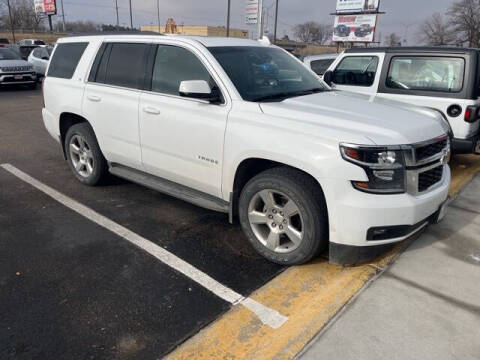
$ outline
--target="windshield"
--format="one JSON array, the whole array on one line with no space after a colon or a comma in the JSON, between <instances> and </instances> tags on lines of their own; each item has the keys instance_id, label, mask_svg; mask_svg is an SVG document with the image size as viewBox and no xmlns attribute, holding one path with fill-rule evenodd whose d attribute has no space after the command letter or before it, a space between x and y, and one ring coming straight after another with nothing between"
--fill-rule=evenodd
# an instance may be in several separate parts
<instances>
[{"instance_id":1,"label":"windshield","mask_svg":"<svg viewBox=\"0 0 480 360\"><path fill-rule=\"evenodd\" d=\"M4 48L0 48L0 60L19 60L21 59L19 55L12 51L8 49Z\"/></svg>"},{"instance_id":2,"label":"windshield","mask_svg":"<svg viewBox=\"0 0 480 360\"><path fill-rule=\"evenodd\" d=\"M33 41L34 45L45 45L45 42L41 40L37 40Z\"/></svg>"},{"instance_id":3,"label":"windshield","mask_svg":"<svg viewBox=\"0 0 480 360\"><path fill-rule=\"evenodd\" d=\"M242 47L213 47L209 49L228 75L242 97L245 101L281 101L291 97L305 95L326 90L326 88L319 79L309 71L298 61L283 50L272 47Z\"/></svg>"}]
</instances>

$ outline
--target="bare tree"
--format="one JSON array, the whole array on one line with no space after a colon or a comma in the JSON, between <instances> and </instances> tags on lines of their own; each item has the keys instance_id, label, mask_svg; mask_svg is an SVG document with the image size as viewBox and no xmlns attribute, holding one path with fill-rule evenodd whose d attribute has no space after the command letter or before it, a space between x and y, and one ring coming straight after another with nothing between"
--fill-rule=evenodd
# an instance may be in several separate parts
<instances>
[{"instance_id":1,"label":"bare tree","mask_svg":"<svg viewBox=\"0 0 480 360\"><path fill-rule=\"evenodd\" d=\"M478 15L480 12L480 0L459 0L452 4L447 13L452 24L452 28L461 43L466 43L471 47L480 47L480 18Z\"/></svg>"},{"instance_id":2,"label":"bare tree","mask_svg":"<svg viewBox=\"0 0 480 360\"><path fill-rule=\"evenodd\" d=\"M32 1L28 0L10 0L10 5L12 17L10 20L8 9L6 5L6 0L0 0L0 17L0 23L2 27L9 28L13 25L14 28L18 29L31 30L35 31L43 29L43 25L45 20L45 16L35 13Z\"/></svg>"},{"instance_id":3,"label":"bare tree","mask_svg":"<svg viewBox=\"0 0 480 360\"><path fill-rule=\"evenodd\" d=\"M294 30L294 34L296 38L303 42L310 43L314 43L323 44L331 37L333 29L330 25L322 24L312 21L304 23L295 25Z\"/></svg>"},{"instance_id":4,"label":"bare tree","mask_svg":"<svg viewBox=\"0 0 480 360\"><path fill-rule=\"evenodd\" d=\"M401 39L396 33L392 33L388 35L387 35L385 39L385 41L386 45L391 46L401 46Z\"/></svg>"},{"instance_id":5,"label":"bare tree","mask_svg":"<svg viewBox=\"0 0 480 360\"><path fill-rule=\"evenodd\" d=\"M452 44L456 42L456 36L453 30L451 25L444 20L443 16L439 13L435 13L420 26L418 36L419 40L424 43L428 45L432 45L436 46L447 45Z\"/></svg>"}]
</instances>

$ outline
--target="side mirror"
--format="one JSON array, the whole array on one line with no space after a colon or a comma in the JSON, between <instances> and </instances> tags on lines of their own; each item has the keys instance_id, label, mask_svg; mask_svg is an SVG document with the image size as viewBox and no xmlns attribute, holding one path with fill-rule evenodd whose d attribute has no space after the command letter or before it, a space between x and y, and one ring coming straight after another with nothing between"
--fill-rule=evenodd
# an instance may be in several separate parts
<instances>
[{"instance_id":1,"label":"side mirror","mask_svg":"<svg viewBox=\"0 0 480 360\"><path fill-rule=\"evenodd\" d=\"M326 84L330 86L332 86L333 80L333 72L329 70L328 72L327 70L323 76L323 79Z\"/></svg>"},{"instance_id":2,"label":"side mirror","mask_svg":"<svg viewBox=\"0 0 480 360\"><path fill-rule=\"evenodd\" d=\"M191 80L187 81L183 81L180 83L179 92L180 96L188 98L199 99L211 102L212 103L220 103L221 101L220 97L217 91L212 91L208 83L204 80Z\"/></svg>"},{"instance_id":3,"label":"side mirror","mask_svg":"<svg viewBox=\"0 0 480 360\"><path fill-rule=\"evenodd\" d=\"M40 59L48 61L49 59L49 57L43 57Z\"/></svg>"}]
</instances>

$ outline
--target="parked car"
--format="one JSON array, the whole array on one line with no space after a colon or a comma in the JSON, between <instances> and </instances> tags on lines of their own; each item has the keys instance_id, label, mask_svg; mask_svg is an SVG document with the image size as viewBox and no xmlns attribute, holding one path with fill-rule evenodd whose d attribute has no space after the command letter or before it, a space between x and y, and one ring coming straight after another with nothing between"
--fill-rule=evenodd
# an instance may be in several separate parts
<instances>
[{"instance_id":1,"label":"parked car","mask_svg":"<svg viewBox=\"0 0 480 360\"><path fill-rule=\"evenodd\" d=\"M8 39L6 38L0 38L0 47L5 44L9 44L10 43Z\"/></svg>"},{"instance_id":2,"label":"parked car","mask_svg":"<svg viewBox=\"0 0 480 360\"><path fill-rule=\"evenodd\" d=\"M75 177L85 185L97 185L110 173L212 210L228 213L231 221L238 219L246 236L256 250L266 258L279 264L300 264L308 261L330 246L330 261L336 263L354 263L366 259L390 244L404 240L430 223L438 222L443 216L450 183L449 142L446 129L438 119L440 115L432 111L416 111L369 101L367 96L332 91L297 59L279 47L244 39L200 37L126 35L104 36L62 38L54 50L44 82L44 99L43 120L48 131L58 141Z\"/></svg>"},{"instance_id":3,"label":"parked car","mask_svg":"<svg viewBox=\"0 0 480 360\"><path fill-rule=\"evenodd\" d=\"M450 124L453 138L452 150L457 153L480 153L480 73L480 50L474 49L435 47L431 48L421 47L393 47L391 48L356 48L345 51L330 67L324 78L329 84L335 88L403 102L427 108L434 109Z\"/></svg>"},{"instance_id":4,"label":"parked car","mask_svg":"<svg viewBox=\"0 0 480 360\"><path fill-rule=\"evenodd\" d=\"M361 38L365 37L369 35L373 32L373 28L368 24L362 24L362 25L356 28L354 32L355 36L359 38Z\"/></svg>"},{"instance_id":5,"label":"parked car","mask_svg":"<svg viewBox=\"0 0 480 360\"><path fill-rule=\"evenodd\" d=\"M37 78L32 65L25 61L17 54L13 51L7 48L0 48L0 86L7 85L26 85L32 89L36 88L37 82Z\"/></svg>"},{"instance_id":6,"label":"parked car","mask_svg":"<svg viewBox=\"0 0 480 360\"><path fill-rule=\"evenodd\" d=\"M339 24L334 30L335 35L339 37L347 37L349 36L351 32L351 28L348 26L343 24Z\"/></svg>"},{"instance_id":7,"label":"parked car","mask_svg":"<svg viewBox=\"0 0 480 360\"><path fill-rule=\"evenodd\" d=\"M329 67L338 56L338 54L325 54L321 55L313 55L304 57L303 60L305 66L315 72L317 75L322 76L326 72Z\"/></svg>"},{"instance_id":8,"label":"parked car","mask_svg":"<svg viewBox=\"0 0 480 360\"><path fill-rule=\"evenodd\" d=\"M24 39L22 40L21 40L17 43L21 46L45 46L46 44L43 40L35 39Z\"/></svg>"},{"instance_id":9,"label":"parked car","mask_svg":"<svg viewBox=\"0 0 480 360\"><path fill-rule=\"evenodd\" d=\"M28 58L28 62L32 64L37 75L37 76L41 77L45 76L46 71L50 57L51 53L52 53L53 49L52 47L38 47L32 51Z\"/></svg>"}]
</instances>

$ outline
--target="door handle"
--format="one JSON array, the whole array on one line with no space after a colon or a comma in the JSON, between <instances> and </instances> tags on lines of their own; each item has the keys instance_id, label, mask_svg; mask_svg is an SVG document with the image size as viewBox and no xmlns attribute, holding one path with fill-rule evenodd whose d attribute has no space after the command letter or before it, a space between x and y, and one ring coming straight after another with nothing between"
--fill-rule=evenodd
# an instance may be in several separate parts
<instances>
[{"instance_id":1,"label":"door handle","mask_svg":"<svg viewBox=\"0 0 480 360\"><path fill-rule=\"evenodd\" d=\"M143 111L146 113L154 115L159 115L161 113L160 110L154 107L145 107L144 106Z\"/></svg>"},{"instance_id":2,"label":"door handle","mask_svg":"<svg viewBox=\"0 0 480 360\"><path fill-rule=\"evenodd\" d=\"M93 95L89 95L88 94L87 99L93 102L100 102L101 100L101 98L97 96Z\"/></svg>"}]
</instances>

